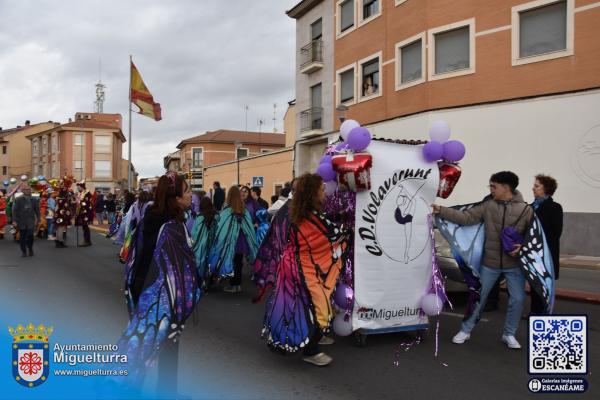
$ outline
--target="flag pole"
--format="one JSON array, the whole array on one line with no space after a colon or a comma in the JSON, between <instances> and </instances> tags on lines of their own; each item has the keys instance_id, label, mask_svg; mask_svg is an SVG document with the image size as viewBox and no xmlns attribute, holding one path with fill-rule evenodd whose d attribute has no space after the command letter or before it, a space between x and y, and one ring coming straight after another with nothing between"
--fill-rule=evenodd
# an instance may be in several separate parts
<instances>
[{"instance_id":1,"label":"flag pole","mask_svg":"<svg viewBox=\"0 0 600 400\"><path fill-rule=\"evenodd\" d=\"M132 175L131 171L132 147L132 109L131 105L132 99L131 95L132 75L132 57L130 54L130 74L129 97L129 119L128 152L128 191L132 191Z\"/></svg>"}]
</instances>

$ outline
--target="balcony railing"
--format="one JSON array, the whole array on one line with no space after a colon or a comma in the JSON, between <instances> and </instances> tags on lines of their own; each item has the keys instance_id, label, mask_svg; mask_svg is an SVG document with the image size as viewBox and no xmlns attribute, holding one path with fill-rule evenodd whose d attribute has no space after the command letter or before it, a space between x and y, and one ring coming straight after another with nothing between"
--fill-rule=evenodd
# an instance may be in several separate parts
<instances>
[{"instance_id":1,"label":"balcony railing","mask_svg":"<svg viewBox=\"0 0 600 400\"><path fill-rule=\"evenodd\" d=\"M323 107L314 107L300 112L300 130L301 134L306 135L310 135L311 133L318 134L322 129L322 121Z\"/></svg>"},{"instance_id":2,"label":"balcony railing","mask_svg":"<svg viewBox=\"0 0 600 400\"><path fill-rule=\"evenodd\" d=\"M322 50L323 44L321 40L313 40L308 44L304 46L300 49L300 72L302 73L309 74L323 67L323 57Z\"/></svg>"}]
</instances>

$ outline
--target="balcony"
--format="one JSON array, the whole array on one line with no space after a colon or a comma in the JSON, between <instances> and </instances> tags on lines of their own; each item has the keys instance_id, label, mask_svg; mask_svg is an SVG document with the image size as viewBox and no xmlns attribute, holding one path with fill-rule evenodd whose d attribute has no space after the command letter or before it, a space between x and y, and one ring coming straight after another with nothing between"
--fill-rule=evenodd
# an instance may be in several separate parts
<instances>
[{"instance_id":1,"label":"balcony","mask_svg":"<svg viewBox=\"0 0 600 400\"><path fill-rule=\"evenodd\" d=\"M300 113L300 131L301 137L310 137L319 135L323 133L322 122L323 107L313 107Z\"/></svg>"},{"instance_id":2,"label":"balcony","mask_svg":"<svg viewBox=\"0 0 600 400\"><path fill-rule=\"evenodd\" d=\"M314 40L300 49L300 55L299 59L300 63L300 73L306 74L310 74L318 70L323 68L323 57L322 50L323 44L321 40Z\"/></svg>"}]
</instances>

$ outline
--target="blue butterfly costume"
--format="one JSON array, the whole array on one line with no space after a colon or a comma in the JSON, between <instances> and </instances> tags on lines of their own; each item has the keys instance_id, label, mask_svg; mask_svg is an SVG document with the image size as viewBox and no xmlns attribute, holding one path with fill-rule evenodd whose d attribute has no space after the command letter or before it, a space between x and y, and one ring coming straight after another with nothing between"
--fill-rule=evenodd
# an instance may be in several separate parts
<instances>
[{"instance_id":1,"label":"blue butterfly costume","mask_svg":"<svg viewBox=\"0 0 600 400\"><path fill-rule=\"evenodd\" d=\"M134 309L129 323L118 344L120 350L128 355L130 376L135 380L143 379L145 368L154 364L161 347L165 340L178 340L187 319L191 314L202 295L201 280L198 276L194 257L185 225L172 219L161 227L147 278L138 302Z\"/></svg>"},{"instance_id":2,"label":"blue butterfly costume","mask_svg":"<svg viewBox=\"0 0 600 400\"><path fill-rule=\"evenodd\" d=\"M457 262L462 272L470 293L464 320L468 319L474 310L476 304L479 300L481 285L479 280L484 249L485 233L483 222L472 225L459 225L436 216L435 221L440 232L448 242L453 255ZM546 314L552 313L554 302L554 269L551 255L541 224L535 214L524 236L524 241L518 257L522 268L531 288L543 299ZM467 210L481 203L474 203L465 205L455 206L451 208L463 211Z\"/></svg>"}]
</instances>

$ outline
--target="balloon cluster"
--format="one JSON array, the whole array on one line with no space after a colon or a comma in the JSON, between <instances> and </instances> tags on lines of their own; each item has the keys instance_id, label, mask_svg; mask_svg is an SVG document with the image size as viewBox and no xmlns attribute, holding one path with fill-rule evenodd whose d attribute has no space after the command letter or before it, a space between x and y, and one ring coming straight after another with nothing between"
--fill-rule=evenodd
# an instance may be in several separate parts
<instances>
[{"instance_id":1,"label":"balloon cluster","mask_svg":"<svg viewBox=\"0 0 600 400\"><path fill-rule=\"evenodd\" d=\"M370 155L363 155L361 160L356 160L353 165L345 169L343 167L344 162L342 161L340 166L340 159L336 165L333 159L333 153L342 153L350 156L348 161L353 161L353 154L363 151L368 147L372 139L371 134L368 129L363 127L355 120L345 120L340 127L340 134L342 141L329 149L326 155L321 158L318 166L315 172L321 176L325 183L325 191L326 195L331 196L338 188L338 174L354 173L359 174L370 167ZM349 189L355 191L363 188L350 185ZM340 183L347 185L346 179L340 178Z\"/></svg>"},{"instance_id":2,"label":"balloon cluster","mask_svg":"<svg viewBox=\"0 0 600 400\"><path fill-rule=\"evenodd\" d=\"M350 150L357 152L365 150L370 144L372 137L368 129L361 126L357 121L349 119L343 122L340 127L340 135L343 141L336 146L338 151L346 150Z\"/></svg>"},{"instance_id":3,"label":"balloon cluster","mask_svg":"<svg viewBox=\"0 0 600 400\"><path fill-rule=\"evenodd\" d=\"M339 312L335 317L333 323L333 331L339 336L348 336L353 332L351 319L347 315L352 311L354 304L354 292L352 288L340 281L337 285L334 295L334 304L343 312Z\"/></svg>"},{"instance_id":4,"label":"balloon cluster","mask_svg":"<svg viewBox=\"0 0 600 400\"><path fill-rule=\"evenodd\" d=\"M454 163L460 161L465 155L466 150L462 142L455 140L449 140L451 133L450 126L444 121L435 121L431 126L429 133L431 140L422 148L422 153L426 161L431 162L435 162L441 159Z\"/></svg>"}]
</instances>

